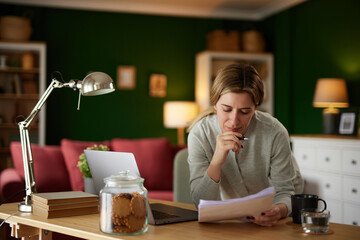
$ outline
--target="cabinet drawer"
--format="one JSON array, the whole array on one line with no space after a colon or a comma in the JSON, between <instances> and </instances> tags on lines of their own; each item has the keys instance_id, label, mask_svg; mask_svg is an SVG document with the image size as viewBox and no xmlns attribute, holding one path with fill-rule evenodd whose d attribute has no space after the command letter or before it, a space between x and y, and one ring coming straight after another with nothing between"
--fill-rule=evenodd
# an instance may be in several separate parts
<instances>
[{"instance_id":1,"label":"cabinet drawer","mask_svg":"<svg viewBox=\"0 0 360 240\"><path fill-rule=\"evenodd\" d=\"M340 175L324 173L317 171L306 170L306 171L301 172L304 180L304 193L311 194L315 194L324 199L325 201L327 197L338 200L341 200L342 194L342 179Z\"/></svg>"},{"instance_id":2,"label":"cabinet drawer","mask_svg":"<svg viewBox=\"0 0 360 240\"><path fill-rule=\"evenodd\" d=\"M343 170L349 172L353 173L359 176L360 176L360 151L354 151L344 150L343 153Z\"/></svg>"},{"instance_id":3,"label":"cabinet drawer","mask_svg":"<svg viewBox=\"0 0 360 240\"><path fill-rule=\"evenodd\" d=\"M327 208L330 212L330 222L339 223L343 223L343 217L342 202L338 200L328 199L323 199L325 200L327 204ZM319 204L318 208L322 209L322 202L319 202ZM321 203L321 207L320 205Z\"/></svg>"},{"instance_id":4,"label":"cabinet drawer","mask_svg":"<svg viewBox=\"0 0 360 240\"><path fill-rule=\"evenodd\" d=\"M304 182L304 188L303 193L308 194L312 194L319 195L320 180L316 174L316 172L310 171L301 171L301 174L303 178Z\"/></svg>"},{"instance_id":5,"label":"cabinet drawer","mask_svg":"<svg viewBox=\"0 0 360 240\"><path fill-rule=\"evenodd\" d=\"M294 153L297 163L298 163L300 168L306 168L313 169L315 166L315 148L311 147L306 147L298 146L294 149Z\"/></svg>"},{"instance_id":6,"label":"cabinet drawer","mask_svg":"<svg viewBox=\"0 0 360 240\"><path fill-rule=\"evenodd\" d=\"M341 170L341 160L342 162L341 155L341 150L328 149L324 148L320 148L317 152L317 166L319 169L330 170L338 171Z\"/></svg>"},{"instance_id":7,"label":"cabinet drawer","mask_svg":"<svg viewBox=\"0 0 360 240\"><path fill-rule=\"evenodd\" d=\"M344 199L349 201L353 201L359 203L360 205L360 178L354 177L349 177L345 176L344 178L343 185L343 189Z\"/></svg>"},{"instance_id":8,"label":"cabinet drawer","mask_svg":"<svg viewBox=\"0 0 360 240\"><path fill-rule=\"evenodd\" d=\"M345 203L344 206L344 224L347 224L360 226L360 205Z\"/></svg>"},{"instance_id":9,"label":"cabinet drawer","mask_svg":"<svg viewBox=\"0 0 360 240\"><path fill-rule=\"evenodd\" d=\"M319 182L319 187L318 192L319 190L319 196L324 198L329 197L336 199L341 200L342 190L342 179L340 175L320 174L319 172L318 176Z\"/></svg>"}]
</instances>

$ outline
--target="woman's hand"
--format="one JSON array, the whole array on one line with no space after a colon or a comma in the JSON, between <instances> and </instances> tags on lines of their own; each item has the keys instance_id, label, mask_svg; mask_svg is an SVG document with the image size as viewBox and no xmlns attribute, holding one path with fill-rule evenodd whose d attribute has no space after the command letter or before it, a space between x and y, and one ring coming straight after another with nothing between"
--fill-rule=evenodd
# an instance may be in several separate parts
<instances>
[{"instance_id":1,"label":"woman's hand","mask_svg":"<svg viewBox=\"0 0 360 240\"><path fill-rule=\"evenodd\" d=\"M243 137L240 133L234 132L224 132L226 133L219 134L216 139L216 146L214 155L212 161L217 161L221 163L224 163L228 154L229 151L231 150L236 153L238 154L240 149L242 146L242 144L238 137Z\"/></svg>"},{"instance_id":2,"label":"woman's hand","mask_svg":"<svg viewBox=\"0 0 360 240\"><path fill-rule=\"evenodd\" d=\"M236 153L239 153L240 148L242 148L242 144L238 137L243 137L240 133L234 132L224 132L226 133L219 134L216 139L216 145L215 152L207 172L210 178L216 182L219 182L221 173L221 168L223 164L226 160L227 155L230 150Z\"/></svg>"},{"instance_id":3,"label":"woman's hand","mask_svg":"<svg viewBox=\"0 0 360 240\"><path fill-rule=\"evenodd\" d=\"M268 210L263 212L260 216L256 216L252 217L252 216L246 218L250 221L256 224L263 226L272 226L276 224L280 219L287 216L288 214L288 210L286 205L282 203L274 205L272 205L271 209Z\"/></svg>"}]
</instances>

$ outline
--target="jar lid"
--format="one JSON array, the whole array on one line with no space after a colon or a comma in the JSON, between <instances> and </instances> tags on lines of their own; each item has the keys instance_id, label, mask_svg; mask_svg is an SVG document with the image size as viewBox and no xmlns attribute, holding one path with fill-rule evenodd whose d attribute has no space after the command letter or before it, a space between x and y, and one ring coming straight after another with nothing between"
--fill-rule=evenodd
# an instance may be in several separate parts
<instances>
[{"instance_id":1,"label":"jar lid","mask_svg":"<svg viewBox=\"0 0 360 240\"><path fill-rule=\"evenodd\" d=\"M120 170L119 175L111 176L104 179L105 184L120 184L118 185L125 184L136 184L143 183L144 181L144 179L138 176L131 175L129 170L124 170L126 171L121 171Z\"/></svg>"}]
</instances>

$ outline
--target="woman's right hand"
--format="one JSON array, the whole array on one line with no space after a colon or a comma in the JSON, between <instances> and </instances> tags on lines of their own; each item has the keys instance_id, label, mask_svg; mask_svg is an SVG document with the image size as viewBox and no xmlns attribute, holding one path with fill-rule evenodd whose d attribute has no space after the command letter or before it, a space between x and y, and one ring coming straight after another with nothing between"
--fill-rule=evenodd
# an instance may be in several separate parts
<instances>
[{"instance_id":1,"label":"woman's right hand","mask_svg":"<svg viewBox=\"0 0 360 240\"><path fill-rule=\"evenodd\" d=\"M226 133L219 134L216 139L216 145L215 152L207 172L210 178L212 178L215 182L219 182L221 173L221 168L223 164L226 160L226 158L230 150L236 153L237 155L239 152L240 148L242 148L242 144L240 140L236 137L241 137L243 136L239 133L235 132L224 132Z\"/></svg>"}]
</instances>

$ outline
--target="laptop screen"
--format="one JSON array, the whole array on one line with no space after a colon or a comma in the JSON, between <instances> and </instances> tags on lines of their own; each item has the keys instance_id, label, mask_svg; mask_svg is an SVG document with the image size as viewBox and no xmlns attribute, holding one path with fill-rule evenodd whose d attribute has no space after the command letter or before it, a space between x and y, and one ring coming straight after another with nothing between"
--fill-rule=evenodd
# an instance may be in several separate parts
<instances>
[{"instance_id":1,"label":"laptop screen","mask_svg":"<svg viewBox=\"0 0 360 240\"><path fill-rule=\"evenodd\" d=\"M100 191L105 185L104 179L111 176L119 175L119 172L129 170L129 175L141 177L133 153L118 152L110 151L86 150L84 150L85 155L88 162L89 168L91 172L94 183L95 190L98 195Z\"/></svg>"}]
</instances>

